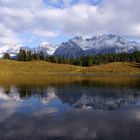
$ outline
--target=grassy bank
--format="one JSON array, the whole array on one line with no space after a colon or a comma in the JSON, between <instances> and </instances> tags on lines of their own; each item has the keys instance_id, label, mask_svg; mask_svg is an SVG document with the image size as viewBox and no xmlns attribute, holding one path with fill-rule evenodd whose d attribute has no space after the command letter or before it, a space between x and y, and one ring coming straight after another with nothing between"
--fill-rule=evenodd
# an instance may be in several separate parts
<instances>
[{"instance_id":1,"label":"grassy bank","mask_svg":"<svg viewBox=\"0 0 140 140\"><path fill-rule=\"evenodd\" d=\"M140 75L140 69L139 64L129 63L121 63L123 62L115 63L111 63L102 65L98 65L90 67L83 67L70 65L60 64L49 63L44 61L39 61L23 62L8 60L0 60L0 84L22 84L20 85L27 84L32 84L36 85L41 84L48 84L72 82L77 81L86 80L86 77L81 77L81 75L85 74L89 74L88 80L90 76L90 74L94 74L98 76L98 77L91 78L91 80L101 81L105 81L107 79L107 84L110 80L110 82L115 81L115 82L120 81L120 78L116 80L116 78L112 81L112 77L109 79L103 77L103 75L123 75L136 74ZM64 76L62 75L69 75L68 77ZM79 75L80 76L75 76L75 75ZM121 81L123 81L123 77Z\"/></svg>"},{"instance_id":2,"label":"grassy bank","mask_svg":"<svg viewBox=\"0 0 140 140\"><path fill-rule=\"evenodd\" d=\"M0 76L12 76L31 75L40 75L59 74L85 74L89 73L94 74L140 74L140 64L133 63L117 62L106 64L99 65L88 67L83 67L71 65L65 64L56 64L43 61L37 61L23 62L8 60L0 60Z\"/></svg>"}]
</instances>

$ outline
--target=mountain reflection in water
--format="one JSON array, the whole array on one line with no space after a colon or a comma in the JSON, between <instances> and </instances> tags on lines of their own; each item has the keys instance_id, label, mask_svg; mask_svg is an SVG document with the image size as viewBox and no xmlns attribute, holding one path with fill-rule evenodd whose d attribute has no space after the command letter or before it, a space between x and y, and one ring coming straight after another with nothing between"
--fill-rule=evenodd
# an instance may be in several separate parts
<instances>
[{"instance_id":1,"label":"mountain reflection in water","mask_svg":"<svg viewBox=\"0 0 140 140\"><path fill-rule=\"evenodd\" d=\"M0 89L0 140L46 140L53 139L72 140L70 139L79 140L83 139L86 140L115 140L130 140L139 140L140 136L140 84L138 79L132 83L128 80L128 84L122 85L116 84L118 85L113 86L109 84L98 84L94 82L86 80L84 80L80 82L75 82L64 84L59 83L55 85L39 86L1 86Z\"/></svg>"}]
</instances>

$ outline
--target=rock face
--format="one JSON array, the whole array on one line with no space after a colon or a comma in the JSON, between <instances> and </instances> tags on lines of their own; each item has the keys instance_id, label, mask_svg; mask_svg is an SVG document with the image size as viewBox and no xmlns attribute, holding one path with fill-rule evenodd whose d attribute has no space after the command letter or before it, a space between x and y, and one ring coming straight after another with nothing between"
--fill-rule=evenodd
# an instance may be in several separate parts
<instances>
[{"instance_id":1,"label":"rock face","mask_svg":"<svg viewBox=\"0 0 140 140\"><path fill-rule=\"evenodd\" d=\"M61 44L56 50L54 54L56 56L61 57L74 58L79 57L84 55L84 50L82 50L82 48L78 45L80 44L78 44L72 40L68 40L70 41Z\"/></svg>"},{"instance_id":2,"label":"rock face","mask_svg":"<svg viewBox=\"0 0 140 140\"><path fill-rule=\"evenodd\" d=\"M119 36L115 35L103 35L101 36L95 36L91 38L84 38L80 36L81 37L75 37L72 39L66 42L61 44L55 52L54 55L58 56L62 56L70 58L74 58L85 55L94 55L98 54L113 53L120 53L124 52L131 53L135 51L140 50L140 44L136 42L131 42L126 40Z\"/></svg>"}]
</instances>

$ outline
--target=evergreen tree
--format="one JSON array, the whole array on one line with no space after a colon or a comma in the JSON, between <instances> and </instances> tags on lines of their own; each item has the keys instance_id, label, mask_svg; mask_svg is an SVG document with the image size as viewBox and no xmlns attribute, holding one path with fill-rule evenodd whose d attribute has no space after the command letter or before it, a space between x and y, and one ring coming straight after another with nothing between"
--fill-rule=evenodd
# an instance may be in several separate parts
<instances>
[{"instance_id":1,"label":"evergreen tree","mask_svg":"<svg viewBox=\"0 0 140 140\"><path fill-rule=\"evenodd\" d=\"M40 61L41 60L45 60L44 54L42 50L41 50L39 54Z\"/></svg>"},{"instance_id":2,"label":"evergreen tree","mask_svg":"<svg viewBox=\"0 0 140 140\"><path fill-rule=\"evenodd\" d=\"M70 64L82 66L89 66L103 64L111 62L135 62L140 63L140 51L137 51L132 53L128 53L112 54L100 54L93 56L85 56L77 58L68 58L64 57L48 56L45 58L43 51L37 53L33 53L33 55L31 51L26 51L22 49L21 48L18 54L18 57L17 57L19 61L23 61L40 60L45 60L49 62L56 63ZM11 59L10 58L8 54L4 54L3 58L7 59Z\"/></svg>"},{"instance_id":3,"label":"evergreen tree","mask_svg":"<svg viewBox=\"0 0 140 140\"><path fill-rule=\"evenodd\" d=\"M10 57L9 53L4 53L3 55L3 59L10 59Z\"/></svg>"},{"instance_id":4,"label":"evergreen tree","mask_svg":"<svg viewBox=\"0 0 140 140\"><path fill-rule=\"evenodd\" d=\"M32 53L30 49L28 52L27 50L27 60L30 61L32 60Z\"/></svg>"},{"instance_id":5,"label":"evergreen tree","mask_svg":"<svg viewBox=\"0 0 140 140\"><path fill-rule=\"evenodd\" d=\"M27 54L25 50L21 49L20 50L18 54L18 60L21 61L27 61Z\"/></svg>"}]
</instances>

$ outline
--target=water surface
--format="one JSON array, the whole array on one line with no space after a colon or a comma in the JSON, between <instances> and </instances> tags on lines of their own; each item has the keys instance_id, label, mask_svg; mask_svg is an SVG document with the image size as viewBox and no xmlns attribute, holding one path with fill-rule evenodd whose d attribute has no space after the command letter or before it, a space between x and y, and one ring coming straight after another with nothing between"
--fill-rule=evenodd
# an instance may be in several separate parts
<instances>
[{"instance_id":1,"label":"water surface","mask_svg":"<svg viewBox=\"0 0 140 140\"><path fill-rule=\"evenodd\" d=\"M122 82L123 77L114 79L115 78L109 78L109 80L104 77L103 80L92 80L88 78L76 81L66 82L61 83L60 81L55 83L39 85L36 84L26 85L26 83L21 85L16 85L12 84L8 85L1 85L0 88L0 140L57 140L124 140L140 140L140 77L130 77Z\"/></svg>"}]
</instances>

